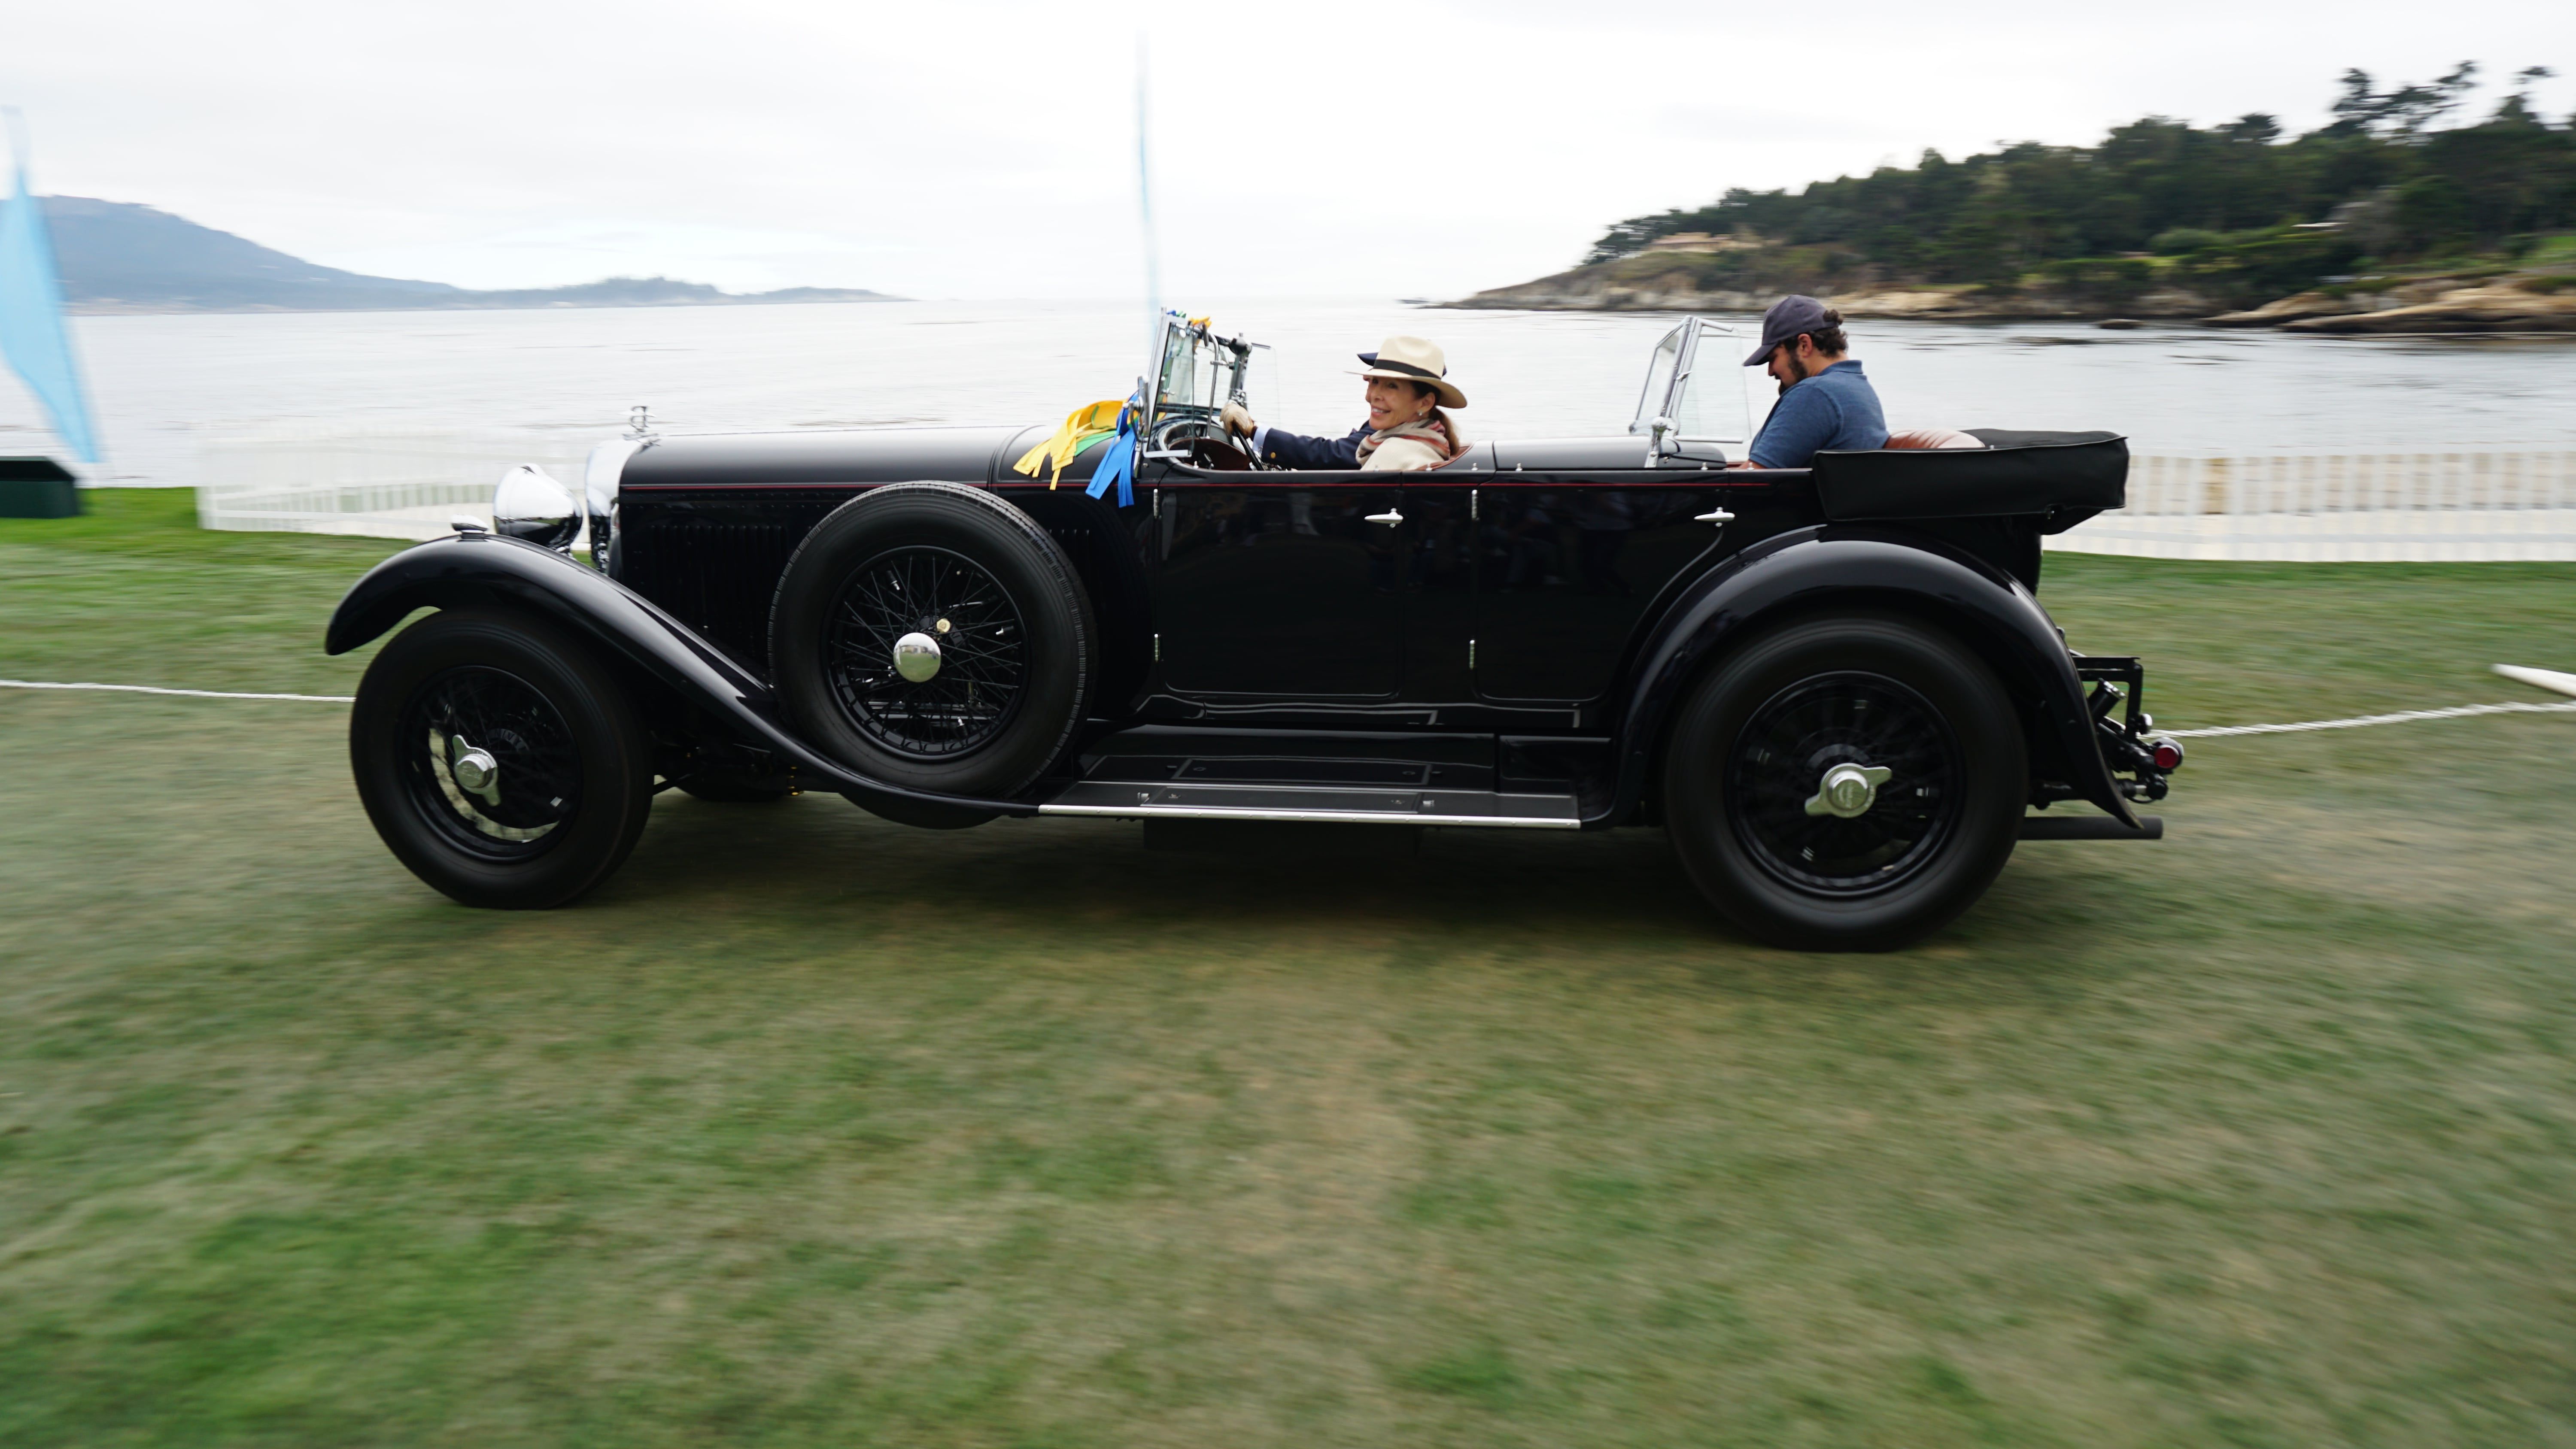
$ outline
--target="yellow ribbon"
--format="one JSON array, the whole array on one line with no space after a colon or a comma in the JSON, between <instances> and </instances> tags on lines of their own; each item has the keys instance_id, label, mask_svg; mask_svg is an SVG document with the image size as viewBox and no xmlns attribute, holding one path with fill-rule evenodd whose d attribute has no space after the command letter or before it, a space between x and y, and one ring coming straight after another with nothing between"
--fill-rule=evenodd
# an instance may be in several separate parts
<instances>
[{"instance_id":1,"label":"yellow ribbon","mask_svg":"<svg viewBox=\"0 0 2576 1449\"><path fill-rule=\"evenodd\" d=\"M1056 487L1065 468L1092 442L1115 433L1119 414L1128 400L1111 398L1072 411L1054 434L1022 456L1013 466L1014 472L1033 477L1051 464L1050 489Z\"/></svg>"}]
</instances>

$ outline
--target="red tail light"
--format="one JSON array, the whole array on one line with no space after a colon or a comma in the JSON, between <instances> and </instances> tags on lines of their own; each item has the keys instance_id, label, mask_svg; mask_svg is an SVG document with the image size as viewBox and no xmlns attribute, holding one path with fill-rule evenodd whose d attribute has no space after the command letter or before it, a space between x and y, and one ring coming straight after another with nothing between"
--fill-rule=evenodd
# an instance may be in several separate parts
<instances>
[{"instance_id":1,"label":"red tail light","mask_svg":"<svg viewBox=\"0 0 2576 1449\"><path fill-rule=\"evenodd\" d=\"M2154 740L2151 745L2151 756L2155 768L2162 772L2170 772L2180 767L2184 759L2184 750L2179 741L2167 738Z\"/></svg>"}]
</instances>

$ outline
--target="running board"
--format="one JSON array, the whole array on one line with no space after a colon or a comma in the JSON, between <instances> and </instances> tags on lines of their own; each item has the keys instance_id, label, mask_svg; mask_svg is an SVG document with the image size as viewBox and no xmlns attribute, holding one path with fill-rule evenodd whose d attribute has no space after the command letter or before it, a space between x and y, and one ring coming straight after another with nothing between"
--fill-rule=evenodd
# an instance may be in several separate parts
<instances>
[{"instance_id":1,"label":"running board","mask_svg":"<svg viewBox=\"0 0 2576 1449\"><path fill-rule=\"evenodd\" d=\"M1156 818L1558 829L1581 828L1574 795L1512 794L1472 790L1381 790L1265 784L1175 784L1088 780L1071 783L1038 805L1038 814L1143 819Z\"/></svg>"},{"instance_id":2,"label":"running board","mask_svg":"<svg viewBox=\"0 0 2576 1449\"><path fill-rule=\"evenodd\" d=\"M2138 829L2132 830L2124 822L2107 815L2034 816L2023 816L2019 832L2020 840L2126 840L2147 841L2160 840L2165 832L2161 816L2140 816Z\"/></svg>"}]
</instances>

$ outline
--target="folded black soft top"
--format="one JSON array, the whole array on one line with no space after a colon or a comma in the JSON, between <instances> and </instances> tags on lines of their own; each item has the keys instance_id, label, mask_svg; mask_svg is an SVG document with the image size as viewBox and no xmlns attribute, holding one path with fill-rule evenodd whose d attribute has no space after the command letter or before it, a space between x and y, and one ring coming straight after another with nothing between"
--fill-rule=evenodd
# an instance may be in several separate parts
<instances>
[{"instance_id":1,"label":"folded black soft top","mask_svg":"<svg viewBox=\"0 0 2576 1449\"><path fill-rule=\"evenodd\" d=\"M1966 432L1988 445L1981 449L1892 449L1820 452L1813 462L1818 498L1827 518L1837 522L2009 516L2035 517L2042 533L2059 533L2103 510L2123 507L2129 459L2125 438L2115 433L1970 429Z\"/></svg>"}]
</instances>

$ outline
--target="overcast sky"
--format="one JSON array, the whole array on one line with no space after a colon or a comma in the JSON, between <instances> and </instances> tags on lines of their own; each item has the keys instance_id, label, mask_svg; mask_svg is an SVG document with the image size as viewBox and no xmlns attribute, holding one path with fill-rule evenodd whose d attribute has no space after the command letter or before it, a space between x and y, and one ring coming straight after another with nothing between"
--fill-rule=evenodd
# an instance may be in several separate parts
<instances>
[{"instance_id":1,"label":"overcast sky","mask_svg":"<svg viewBox=\"0 0 2576 1449\"><path fill-rule=\"evenodd\" d=\"M1958 156L2008 138L2079 144L2144 113L2212 122L2259 109L2298 129L2318 124L2346 66L2415 81L2476 58L2492 80L2537 63L2563 72L2538 93L2553 118L2576 107L2576 5L2566 0L2481 0L2477 4L2049 3L1494 3L1100 4L669 3L448 0L438 6L21 0L0 29L0 98L27 111L40 191L148 203L331 266L484 288L660 273L740 289L849 285L924 297L1121 296L1143 289L1134 150L1135 37L1147 34L1165 298L1262 295L1452 296L1561 269L1619 217L1912 160L1927 146Z\"/></svg>"}]
</instances>

